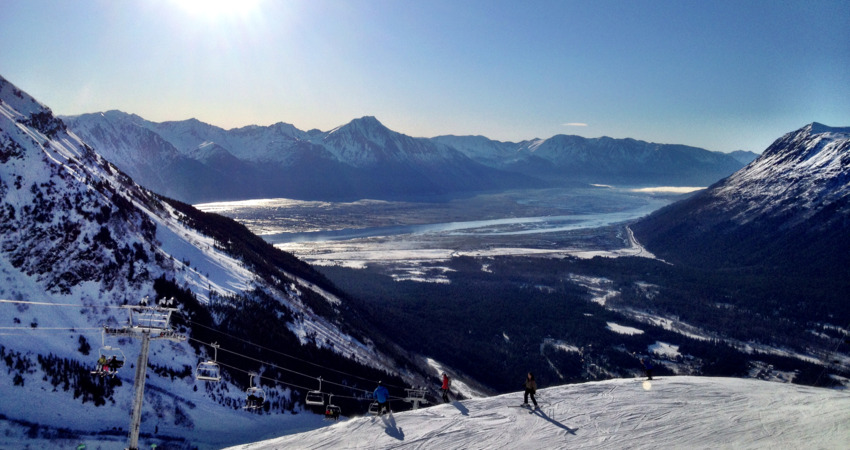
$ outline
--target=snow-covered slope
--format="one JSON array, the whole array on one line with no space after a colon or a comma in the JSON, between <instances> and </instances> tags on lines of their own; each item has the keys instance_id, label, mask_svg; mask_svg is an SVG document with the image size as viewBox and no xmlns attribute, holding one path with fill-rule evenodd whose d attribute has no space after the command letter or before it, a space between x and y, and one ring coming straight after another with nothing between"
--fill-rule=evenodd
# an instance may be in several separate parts
<instances>
[{"instance_id":1,"label":"snow-covered slope","mask_svg":"<svg viewBox=\"0 0 850 450\"><path fill-rule=\"evenodd\" d=\"M702 449L845 449L850 441L850 395L846 392L759 381L727 378L667 377L649 382L629 378L554 387L538 391L540 408L534 412L517 406L522 402L522 393L457 402L381 417L354 417L324 429L233 447L242 450L297 448L309 449L328 448L367 449L403 448L464 449L552 449L556 448L621 449L693 448Z\"/></svg>"},{"instance_id":2,"label":"snow-covered slope","mask_svg":"<svg viewBox=\"0 0 850 450\"><path fill-rule=\"evenodd\" d=\"M837 212L846 216L850 211L845 209L850 192L850 128L835 128L816 123L812 123L777 140L755 161L743 170L734 174L714 188L711 193L716 200L717 207L735 212L733 219L740 224L769 217L783 216L788 227L804 222L824 210L843 205Z\"/></svg>"},{"instance_id":3,"label":"snow-covered slope","mask_svg":"<svg viewBox=\"0 0 850 450\"><path fill-rule=\"evenodd\" d=\"M661 257L669 261L684 261L690 258L701 258L702 264L734 266L765 264L829 273L845 267L850 253L850 129L829 127L815 122L779 138L757 159L744 168L708 189L660 210L633 226L639 240Z\"/></svg>"},{"instance_id":4,"label":"snow-covered slope","mask_svg":"<svg viewBox=\"0 0 850 450\"><path fill-rule=\"evenodd\" d=\"M188 325L203 315L210 318L204 327L239 322L240 315L259 306L267 308L261 322L254 320L251 325L275 338L275 342L255 342L272 347L288 336L287 354L298 354L300 346L310 346L312 354L360 361L352 364L392 373L396 364L363 335L352 337L339 312L347 307L334 293L335 289L292 256L279 252L234 222L221 217L208 217L186 205L169 202L142 188L75 135L44 106L0 76L0 331L0 423L5 427L36 426L34 439L64 428L81 435L113 431L122 440L132 399L133 367L139 344L127 338L102 337L103 326L122 327L128 318L121 305L137 305L145 296L154 299L165 289L178 294L179 332L195 339L189 342L152 345L143 419L143 434L157 429L169 438L215 447L242 440L243 429L259 435L286 426L289 419L299 428L306 422L288 413L302 409L293 387L314 382L267 375L263 382L269 389L270 412L279 420L253 419L241 409L247 377L244 361L218 384L195 383L192 369L209 354L211 340L197 340L209 331ZM101 345L120 347L128 363L113 382L89 375ZM241 428L220 432L221 422L230 422ZM131 151L135 143L127 140L121 147ZM253 361L250 368L255 371L264 361Z\"/></svg>"}]
</instances>

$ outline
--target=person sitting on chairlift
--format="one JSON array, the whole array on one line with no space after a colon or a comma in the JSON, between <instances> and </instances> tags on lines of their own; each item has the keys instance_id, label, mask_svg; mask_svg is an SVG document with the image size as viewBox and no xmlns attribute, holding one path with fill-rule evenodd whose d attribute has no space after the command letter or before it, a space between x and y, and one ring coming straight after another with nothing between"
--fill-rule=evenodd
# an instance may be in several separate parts
<instances>
[{"instance_id":1,"label":"person sitting on chairlift","mask_svg":"<svg viewBox=\"0 0 850 450\"><path fill-rule=\"evenodd\" d=\"M100 355L100 356L97 361L96 370L97 374L101 374L108 369L106 357L104 355Z\"/></svg>"},{"instance_id":2,"label":"person sitting on chairlift","mask_svg":"<svg viewBox=\"0 0 850 450\"><path fill-rule=\"evenodd\" d=\"M340 412L338 408L327 408L325 412L325 418L335 420L339 420L339 418Z\"/></svg>"}]
</instances>

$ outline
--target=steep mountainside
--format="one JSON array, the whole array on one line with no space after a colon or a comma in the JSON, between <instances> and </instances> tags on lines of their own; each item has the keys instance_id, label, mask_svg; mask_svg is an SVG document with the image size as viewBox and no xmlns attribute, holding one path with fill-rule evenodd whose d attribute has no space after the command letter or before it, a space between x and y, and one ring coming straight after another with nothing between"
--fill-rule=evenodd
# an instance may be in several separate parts
<instances>
[{"instance_id":1,"label":"steep mountainside","mask_svg":"<svg viewBox=\"0 0 850 450\"><path fill-rule=\"evenodd\" d=\"M707 266L737 267L769 263L784 266L798 266L802 260L811 265L809 269L834 271L849 266L840 263L850 258L850 159L850 129L829 127L813 123L777 140L753 163L701 193L656 212L633 227L638 237L654 252L665 259L703 264Z\"/></svg>"},{"instance_id":2,"label":"steep mountainside","mask_svg":"<svg viewBox=\"0 0 850 450\"><path fill-rule=\"evenodd\" d=\"M799 314L839 314L843 318L850 313L845 297L850 279L850 129L829 127L814 123L779 138L756 160L743 169L702 192L655 212L632 227L638 239L655 254L669 262L713 270L718 269L737 273L772 274L773 283L769 288L779 290L775 296L797 297L798 304L781 306Z\"/></svg>"},{"instance_id":3,"label":"steep mountainside","mask_svg":"<svg viewBox=\"0 0 850 450\"><path fill-rule=\"evenodd\" d=\"M111 432L125 436L132 396L133 366L139 346L133 339L102 336L103 326L122 327L128 324L125 305L138 305L142 298L172 297L179 310L174 319L176 330L190 339L183 343L152 344L145 401L143 434L158 428L162 439L215 447L244 440L239 431L221 434L222 422L245 426L245 432L264 433L287 426L291 413L302 410L305 390L318 388L318 376L352 399L369 391L377 378L403 384L397 373L405 357L347 304L344 294L306 264L274 248L236 222L157 195L140 187L75 135L44 106L0 76L0 315L0 357L5 369L0 371L0 427L35 424L34 438L67 429L69 413L76 416L73 423L86 433ZM99 346L119 348L127 363L115 378L92 377ZM220 344L218 356L225 373L221 383L195 382L193 372L200 359L212 357L211 343ZM249 380L267 389L261 415L276 415L279 420L259 422L242 409ZM166 159L174 156L174 148L144 133ZM410 365L404 372L409 380L417 379L417 369ZM117 147L131 152L134 143L129 137ZM363 407L361 401L348 400L352 408Z\"/></svg>"}]
</instances>

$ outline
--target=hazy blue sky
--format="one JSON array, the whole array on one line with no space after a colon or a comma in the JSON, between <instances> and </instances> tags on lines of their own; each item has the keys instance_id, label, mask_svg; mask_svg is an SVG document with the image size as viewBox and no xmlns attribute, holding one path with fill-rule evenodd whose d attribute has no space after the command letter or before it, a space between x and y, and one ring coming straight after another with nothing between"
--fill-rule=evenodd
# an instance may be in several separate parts
<instances>
[{"instance_id":1,"label":"hazy blue sky","mask_svg":"<svg viewBox=\"0 0 850 450\"><path fill-rule=\"evenodd\" d=\"M372 115L396 131L421 138L445 134L478 134L501 140L515 141L564 134L637 138L655 142L688 144L721 151L744 149L760 152L780 135L816 120L833 126L850 126L850 1L718 1L636 1L358 0L344 1L212 0L84 1L0 0L0 74L63 115L118 109L155 121L195 118L226 128L285 121L299 128L328 130L363 115Z\"/></svg>"}]
</instances>

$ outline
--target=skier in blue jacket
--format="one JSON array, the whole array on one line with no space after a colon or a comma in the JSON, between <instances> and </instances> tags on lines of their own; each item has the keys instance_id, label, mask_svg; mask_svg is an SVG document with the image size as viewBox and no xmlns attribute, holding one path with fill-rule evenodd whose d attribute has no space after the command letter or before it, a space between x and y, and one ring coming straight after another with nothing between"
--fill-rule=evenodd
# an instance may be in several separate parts
<instances>
[{"instance_id":1,"label":"skier in blue jacket","mask_svg":"<svg viewBox=\"0 0 850 450\"><path fill-rule=\"evenodd\" d=\"M380 380L377 387L374 392L374 397L378 405L378 415L382 415L382 412L385 408L387 412L391 413L389 405L389 394L387 389Z\"/></svg>"}]
</instances>

